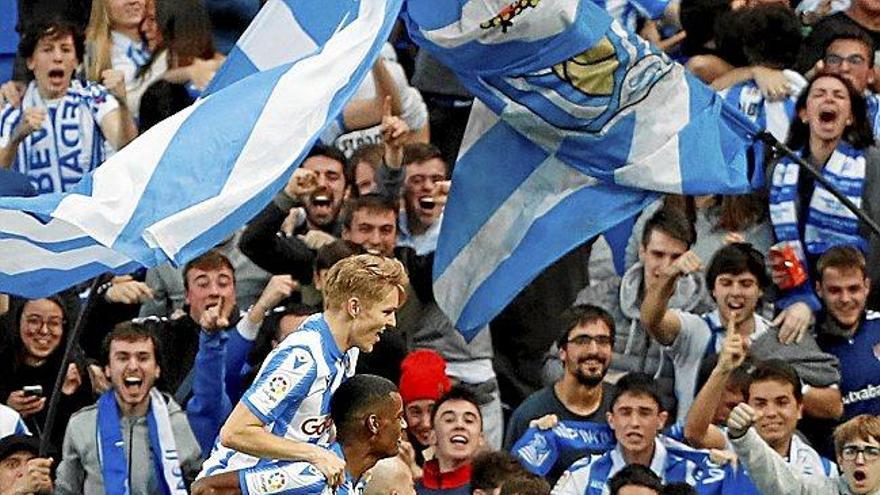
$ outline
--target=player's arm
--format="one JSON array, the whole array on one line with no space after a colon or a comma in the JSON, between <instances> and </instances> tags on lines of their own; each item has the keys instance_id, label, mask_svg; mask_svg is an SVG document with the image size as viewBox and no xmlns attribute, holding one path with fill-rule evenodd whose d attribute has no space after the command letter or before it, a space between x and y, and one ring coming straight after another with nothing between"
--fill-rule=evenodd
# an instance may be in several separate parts
<instances>
[{"instance_id":1,"label":"player's arm","mask_svg":"<svg viewBox=\"0 0 880 495\"><path fill-rule=\"evenodd\" d=\"M330 458L334 458L342 464L338 457L322 447L277 436L267 431L263 422L240 401L230 415L220 432L220 441L223 446L261 458L270 458L282 460L305 461L317 464Z\"/></svg>"}]
</instances>

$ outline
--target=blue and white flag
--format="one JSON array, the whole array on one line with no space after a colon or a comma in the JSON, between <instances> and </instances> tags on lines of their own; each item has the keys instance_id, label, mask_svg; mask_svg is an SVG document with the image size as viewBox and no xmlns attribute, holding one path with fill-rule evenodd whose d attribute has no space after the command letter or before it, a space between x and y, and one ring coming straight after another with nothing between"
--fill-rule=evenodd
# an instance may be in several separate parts
<instances>
[{"instance_id":1,"label":"blue and white flag","mask_svg":"<svg viewBox=\"0 0 880 495\"><path fill-rule=\"evenodd\" d=\"M123 273L139 266L153 266L169 260L178 266L222 241L261 210L282 186L328 123L332 122L370 69L397 18L402 0L270 0L246 31L202 99L146 132L102 165L69 192L26 199L0 197L0 292L32 297L43 297L107 271Z\"/></svg>"},{"instance_id":2,"label":"blue and white flag","mask_svg":"<svg viewBox=\"0 0 880 495\"><path fill-rule=\"evenodd\" d=\"M434 288L438 303L468 340L549 264L586 240L636 214L661 192L692 194L749 192L757 128L736 110L725 106L721 98L658 50L619 25L591 0L407 0L403 17L414 40L455 71L459 79L483 104L475 104L456 167L434 265Z\"/></svg>"}]
</instances>

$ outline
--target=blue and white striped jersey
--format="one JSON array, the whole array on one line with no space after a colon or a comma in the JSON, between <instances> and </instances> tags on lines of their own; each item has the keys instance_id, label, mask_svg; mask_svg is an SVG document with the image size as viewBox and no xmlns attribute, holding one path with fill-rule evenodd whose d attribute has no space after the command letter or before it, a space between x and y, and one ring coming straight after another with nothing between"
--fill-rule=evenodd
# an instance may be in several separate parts
<instances>
[{"instance_id":1,"label":"blue and white striped jersey","mask_svg":"<svg viewBox=\"0 0 880 495\"><path fill-rule=\"evenodd\" d=\"M239 479L242 495L362 495L366 484L364 477L355 480L346 471L344 482L335 489L328 486L325 476L313 465L307 462L268 462L239 472ZM344 460L339 444L333 444L329 449Z\"/></svg>"},{"instance_id":2,"label":"blue and white striped jersey","mask_svg":"<svg viewBox=\"0 0 880 495\"><path fill-rule=\"evenodd\" d=\"M342 353L335 342L323 314L319 313L310 317L302 323L298 330L291 334L267 356L253 384L245 393L241 400L244 405L264 423L266 429L275 435L297 441L326 446L331 443L333 431L329 411L330 398L342 382L354 374L359 351L356 347ZM212 454L203 466L201 477L254 466L261 460L253 456L224 447L216 442Z\"/></svg>"}]
</instances>

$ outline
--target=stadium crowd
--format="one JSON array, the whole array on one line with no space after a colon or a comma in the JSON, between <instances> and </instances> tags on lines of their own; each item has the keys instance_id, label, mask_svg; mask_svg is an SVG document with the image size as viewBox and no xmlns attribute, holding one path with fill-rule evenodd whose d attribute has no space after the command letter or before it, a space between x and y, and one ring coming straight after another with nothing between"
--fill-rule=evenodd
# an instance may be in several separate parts
<instances>
[{"instance_id":1,"label":"stadium crowd","mask_svg":"<svg viewBox=\"0 0 880 495\"><path fill-rule=\"evenodd\" d=\"M0 494L151 494L266 493L659 495L664 494L880 494L880 242L880 238L789 156L768 147L764 165L765 188L742 196L664 196L640 215L622 241L601 235L572 250L530 283L494 320L467 342L436 303L431 270L456 161L473 99L449 69L415 46L400 25L350 101L271 202L234 236L180 268L164 265L81 285L40 300L0 294ZM0 196L24 196L67 191L116 151L199 97L263 2L257 0L0 0ZM880 70L880 2L876 0L596 0L620 24L641 34L812 166L874 221L880 221ZM44 430L52 398L58 403L53 428ZM82 314L82 333L75 343L67 339ZM518 0L510 8L537 7L542 0Z\"/></svg>"}]
</instances>

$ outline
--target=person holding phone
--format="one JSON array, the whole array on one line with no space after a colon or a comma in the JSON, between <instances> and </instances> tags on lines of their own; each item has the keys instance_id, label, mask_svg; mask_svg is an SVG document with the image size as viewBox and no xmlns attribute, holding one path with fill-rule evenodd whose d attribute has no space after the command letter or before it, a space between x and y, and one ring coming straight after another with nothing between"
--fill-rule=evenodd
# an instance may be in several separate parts
<instances>
[{"instance_id":1,"label":"person holding phone","mask_svg":"<svg viewBox=\"0 0 880 495\"><path fill-rule=\"evenodd\" d=\"M67 365L54 429L50 432L42 431L50 398L60 367L66 345L69 321L67 308L62 298L54 297L31 300L13 299L11 303L14 324L9 340L11 344L0 353L0 372L4 378L0 384L0 400L20 414L29 430L36 435L48 434L53 445L60 448L66 423L74 412L92 402L91 383L80 352L74 352L74 359Z\"/></svg>"}]
</instances>

